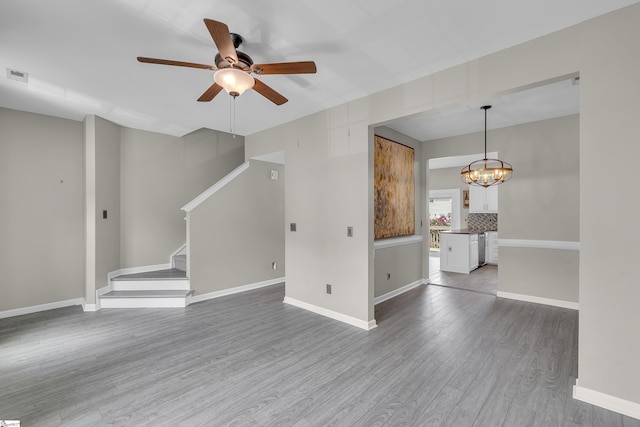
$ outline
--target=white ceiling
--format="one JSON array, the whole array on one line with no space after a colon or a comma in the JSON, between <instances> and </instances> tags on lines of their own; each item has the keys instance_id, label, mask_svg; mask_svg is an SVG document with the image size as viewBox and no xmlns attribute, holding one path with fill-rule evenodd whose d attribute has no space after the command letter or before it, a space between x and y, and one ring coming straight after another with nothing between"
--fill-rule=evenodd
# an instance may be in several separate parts
<instances>
[{"instance_id":1,"label":"white ceiling","mask_svg":"<svg viewBox=\"0 0 640 427\"><path fill-rule=\"evenodd\" d=\"M484 111L480 108L485 105L492 105L487 111L487 129L495 129L500 128L579 113L579 76L527 89L498 96L471 104L460 105L439 111L419 114L394 121L386 126L420 141L425 141L480 131L484 129Z\"/></svg>"},{"instance_id":2,"label":"white ceiling","mask_svg":"<svg viewBox=\"0 0 640 427\"><path fill-rule=\"evenodd\" d=\"M240 48L258 63L315 60L319 73L311 75L271 75L260 78L290 100L282 106L276 106L252 90L236 99L236 134L248 135L494 52L639 1L635 0L544 0L530 1L496 0L475 1L397 0L253 0L98 0L1 0L0 5L0 106L82 121L86 114L96 114L124 126L181 136L202 127L230 131L230 97L221 92L210 104L195 101L213 83L212 71L138 63L135 57L142 56L212 64L216 49L203 22L203 17L225 22L233 32L241 34L247 42ZM508 98L495 99L495 111L489 110L492 121L515 114L513 106L498 112L498 103L508 103ZM28 84L4 78L6 67L30 74ZM429 139L443 135L447 114L440 114L439 125L428 125ZM391 125L417 132L420 124L409 121ZM462 108L477 120L477 105ZM536 105L527 105L529 110L541 109ZM459 125L465 120L449 118Z\"/></svg>"}]
</instances>

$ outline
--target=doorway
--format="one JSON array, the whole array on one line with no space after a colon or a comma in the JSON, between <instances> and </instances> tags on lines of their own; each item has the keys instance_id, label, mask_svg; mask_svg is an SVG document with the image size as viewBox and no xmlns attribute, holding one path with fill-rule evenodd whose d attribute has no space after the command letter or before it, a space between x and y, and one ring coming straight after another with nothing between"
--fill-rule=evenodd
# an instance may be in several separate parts
<instances>
[{"instance_id":1,"label":"doorway","mask_svg":"<svg viewBox=\"0 0 640 427\"><path fill-rule=\"evenodd\" d=\"M461 202L462 187L454 189L437 189L429 190L428 207L429 233L430 237L429 248L429 282L433 285L448 287L495 295L497 294L498 269L497 265L485 265L467 274L447 272L440 271L440 233L447 230L467 228L467 221L468 209L463 209ZM460 170L456 168L451 175L457 175ZM461 226L462 221L465 225Z\"/></svg>"},{"instance_id":2,"label":"doorway","mask_svg":"<svg viewBox=\"0 0 640 427\"><path fill-rule=\"evenodd\" d=\"M443 189L439 190L429 190L428 207L429 233L430 237L429 248L429 261L430 273L439 272L440 236L440 232L460 228L460 189Z\"/></svg>"}]
</instances>

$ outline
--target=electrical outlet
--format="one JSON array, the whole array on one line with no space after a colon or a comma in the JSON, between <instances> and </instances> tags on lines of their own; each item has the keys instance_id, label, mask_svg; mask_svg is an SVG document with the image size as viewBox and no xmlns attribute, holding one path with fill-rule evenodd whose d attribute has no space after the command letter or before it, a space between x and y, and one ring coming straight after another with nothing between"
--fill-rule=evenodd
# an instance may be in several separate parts
<instances>
[{"instance_id":1,"label":"electrical outlet","mask_svg":"<svg viewBox=\"0 0 640 427\"><path fill-rule=\"evenodd\" d=\"M391 274L389 273L387 273L387 280L390 280L391 276Z\"/></svg>"},{"instance_id":2,"label":"electrical outlet","mask_svg":"<svg viewBox=\"0 0 640 427\"><path fill-rule=\"evenodd\" d=\"M326 284L326 293L328 294L332 294L332 285L330 284Z\"/></svg>"},{"instance_id":3,"label":"electrical outlet","mask_svg":"<svg viewBox=\"0 0 640 427\"><path fill-rule=\"evenodd\" d=\"M347 236L349 237L353 237L353 227L349 226L348 228L347 226Z\"/></svg>"}]
</instances>

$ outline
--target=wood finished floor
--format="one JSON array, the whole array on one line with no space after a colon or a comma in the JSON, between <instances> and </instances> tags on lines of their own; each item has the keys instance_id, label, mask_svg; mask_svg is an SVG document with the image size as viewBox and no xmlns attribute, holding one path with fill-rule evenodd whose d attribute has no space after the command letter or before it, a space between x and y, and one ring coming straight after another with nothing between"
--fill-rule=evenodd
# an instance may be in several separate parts
<instances>
[{"instance_id":1,"label":"wood finished floor","mask_svg":"<svg viewBox=\"0 0 640 427\"><path fill-rule=\"evenodd\" d=\"M572 399L571 390L577 371L577 311L497 298L486 294L430 285L422 286L376 306L378 328L367 332L283 303L284 285L275 286L199 303L183 309L114 309L85 314L78 306L0 320L0 419L20 419L23 426L217 426L229 425L284 426L540 426L640 426L639 421Z\"/></svg>"},{"instance_id":2,"label":"wood finished floor","mask_svg":"<svg viewBox=\"0 0 640 427\"><path fill-rule=\"evenodd\" d=\"M430 283L436 285L468 290L493 295L497 295L498 281L498 266L494 265L486 265L474 270L468 274L447 272L440 271L440 264L439 253L429 255L429 269L430 273L429 278Z\"/></svg>"}]
</instances>

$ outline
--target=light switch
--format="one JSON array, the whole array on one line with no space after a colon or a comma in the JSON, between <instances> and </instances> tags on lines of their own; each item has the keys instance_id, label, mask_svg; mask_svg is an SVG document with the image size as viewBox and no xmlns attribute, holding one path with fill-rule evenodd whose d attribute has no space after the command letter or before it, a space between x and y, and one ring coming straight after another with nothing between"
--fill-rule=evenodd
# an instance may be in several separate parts
<instances>
[{"instance_id":1,"label":"light switch","mask_svg":"<svg viewBox=\"0 0 640 427\"><path fill-rule=\"evenodd\" d=\"M296 231L297 226L296 228L296 223L290 223L290 231L292 232L296 232L297 230Z\"/></svg>"},{"instance_id":2,"label":"light switch","mask_svg":"<svg viewBox=\"0 0 640 427\"><path fill-rule=\"evenodd\" d=\"M347 236L349 237L353 237L353 227L349 226L348 228L347 226Z\"/></svg>"},{"instance_id":3,"label":"light switch","mask_svg":"<svg viewBox=\"0 0 640 427\"><path fill-rule=\"evenodd\" d=\"M270 177L272 181L278 180L279 176L279 171L277 170L271 170Z\"/></svg>"}]
</instances>

